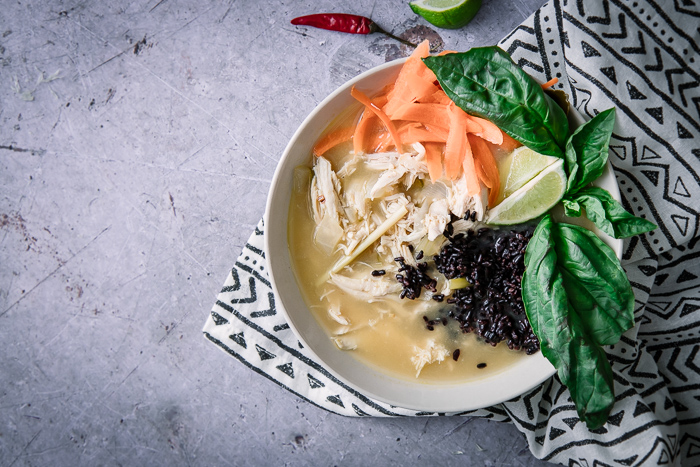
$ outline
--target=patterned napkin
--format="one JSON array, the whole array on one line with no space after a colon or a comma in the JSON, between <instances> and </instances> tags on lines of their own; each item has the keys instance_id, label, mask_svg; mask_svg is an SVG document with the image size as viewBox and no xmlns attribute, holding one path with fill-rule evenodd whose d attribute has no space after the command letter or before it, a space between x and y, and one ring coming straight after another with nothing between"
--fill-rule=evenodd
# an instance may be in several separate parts
<instances>
[{"instance_id":1,"label":"patterned napkin","mask_svg":"<svg viewBox=\"0 0 700 467\"><path fill-rule=\"evenodd\" d=\"M700 3L696 0L604 0L596 2L574 0L549 1L499 43L528 72L542 83L556 76L575 107L588 118L613 106L617 108L617 122L610 146L610 155L626 209L659 225L657 231L625 241L623 263L636 294L636 327L625 334L619 343L606 349L615 373L616 404L606 425L592 432L579 420L566 388L554 377L518 398L487 409L446 415L469 415L510 422L526 435L531 452L540 459L571 465L700 465L700 263L698 202L700 193ZM337 380L301 347L281 315L277 314L267 272L261 223L256 229L233 268L204 327L204 336L254 371L317 406L339 414L353 416L418 416L439 415L397 408L368 398Z\"/></svg>"}]
</instances>

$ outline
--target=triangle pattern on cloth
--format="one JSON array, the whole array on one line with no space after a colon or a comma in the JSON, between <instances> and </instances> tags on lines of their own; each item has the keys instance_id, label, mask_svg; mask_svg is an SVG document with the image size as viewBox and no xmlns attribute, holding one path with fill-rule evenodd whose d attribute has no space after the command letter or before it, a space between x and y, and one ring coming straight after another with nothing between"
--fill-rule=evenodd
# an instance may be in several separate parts
<instances>
[{"instance_id":1,"label":"triangle pattern on cloth","mask_svg":"<svg viewBox=\"0 0 700 467\"><path fill-rule=\"evenodd\" d=\"M276 357L276 355L270 352L259 345L255 343L255 348L259 356L261 361L272 359Z\"/></svg>"},{"instance_id":2,"label":"triangle pattern on cloth","mask_svg":"<svg viewBox=\"0 0 700 467\"><path fill-rule=\"evenodd\" d=\"M694 138L694 135L688 130L679 122L677 122L677 129L678 137L681 139L690 139Z\"/></svg>"},{"instance_id":3,"label":"triangle pattern on cloth","mask_svg":"<svg viewBox=\"0 0 700 467\"><path fill-rule=\"evenodd\" d=\"M653 108L644 108L645 112L655 119L659 124L664 124L663 107L655 107Z\"/></svg>"},{"instance_id":4,"label":"triangle pattern on cloth","mask_svg":"<svg viewBox=\"0 0 700 467\"><path fill-rule=\"evenodd\" d=\"M671 218L681 234L681 235L686 236L689 224L689 217L681 216L677 214L671 214Z\"/></svg>"},{"instance_id":5,"label":"triangle pattern on cloth","mask_svg":"<svg viewBox=\"0 0 700 467\"><path fill-rule=\"evenodd\" d=\"M631 100L643 100L647 99L647 96L642 93L633 85L628 81L627 80L626 85L626 86L629 96Z\"/></svg>"},{"instance_id":6,"label":"triangle pattern on cloth","mask_svg":"<svg viewBox=\"0 0 700 467\"><path fill-rule=\"evenodd\" d=\"M247 348L247 344L243 332L231 335L228 337L239 345L244 348Z\"/></svg>"},{"instance_id":7,"label":"triangle pattern on cloth","mask_svg":"<svg viewBox=\"0 0 700 467\"><path fill-rule=\"evenodd\" d=\"M606 67L600 68L601 73L606 76L609 80L615 84L618 84L616 73L614 66L609 66L611 67Z\"/></svg>"},{"instance_id":8,"label":"triangle pattern on cloth","mask_svg":"<svg viewBox=\"0 0 700 467\"><path fill-rule=\"evenodd\" d=\"M597 50L588 43L582 40L581 44L583 52L584 57L588 58L589 57L597 56L599 57L602 55Z\"/></svg>"},{"instance_id":9,"label":"triangle pattern on cloth","mask_svg":"<svg viewBox=\"0 0 700 467\"><path fill-rule=\"evenodd\" d=\"M307 373L307 378L310 388L314 389L319 388L325 387L325 384L321 381L310 374Z\"/></svg>"},{"instance_id":10,"label":"triangle pattern on cloth","mask_svg":"<svg viewBox=\"0 0 700 467\"><path fill-rule=\"evenodd\" d=\"M293 367L292 362L290 362L285 364L279 365L277 365L276 368L287 375L293 379L295 377L294 375L294 371Z\"/></svg>"}]
</instances>

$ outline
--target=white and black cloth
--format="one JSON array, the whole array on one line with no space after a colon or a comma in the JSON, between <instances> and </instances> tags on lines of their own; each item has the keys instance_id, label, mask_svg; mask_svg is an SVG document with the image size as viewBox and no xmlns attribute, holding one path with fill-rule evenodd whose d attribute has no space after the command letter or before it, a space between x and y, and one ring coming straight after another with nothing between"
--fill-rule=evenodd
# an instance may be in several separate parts
<instances>
[{"instance_id":1,"label":"white and black cloth","mask_svg":"<svg viewBox=\"0 0 700 467\"><path fill-rule=\"evenodd\" d=\"M617 121L610 145L610 157L626 209L659 225L657 231L625 241L623 264L635 292L637 325L606 351L614 369L616 403L606 426L592 432L579 420L566 388L555 377L516 399L485 409L455 414L422 413L395 407L367 398L335 378L305 351L277 310L266 270L262 223L258 226L232 269L204 327L205 337L254 371L317 406L339 414L351 416L400 416L469 415L510 422L526 435L531 452L539 458L572 466L615 465L700 465L700 197L700 0L601 0L551 0L498 44L524 69L541 82L559 78L556 88L564 90L580 113L590 117L610 107L617 107Z\"/></svg>"}]
</instances>

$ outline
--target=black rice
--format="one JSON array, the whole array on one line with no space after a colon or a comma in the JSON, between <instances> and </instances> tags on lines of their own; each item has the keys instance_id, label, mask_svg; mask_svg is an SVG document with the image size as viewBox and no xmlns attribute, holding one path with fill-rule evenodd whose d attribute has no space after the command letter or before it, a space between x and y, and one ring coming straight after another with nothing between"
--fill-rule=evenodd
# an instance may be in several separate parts
<instances>
[{"instance_id":1,"label":"black rice","mask_svg":"<svg viewBox=\"0 0 700 467\"><path fill-rule=\"evenodd\" d=\"M539 348L539 343L527 319L522 301L520 284L524 270L524 252L533 230L531 226L514 230L495 230L483 228L454 236L451 240L434 259L437 269L449 279L464 277L472 286L456 290L446 302L453 305L446 313L449 318L457 321L462 332L474 332L485 341L494 346L504 340L510 349L523 350L528 354L535 353Z\"/></svg>"},{"instance_id":2,"label":"black rice","mask_svg":"<svg viewBox=\"0 0 700 467\"><path fill-rule=\"evenodd\" d=\"M417 263L416 267L406 264L404 257L397 257L393 260L399 263L400 267L396 276L396 280L401 284L403 288L400 294L400 298L408 298L412 300L420 297L422 288L432 292L436 292L437 281L429 276L426 272L428 267L427 263Z\"/></svg>"}]
</instances>

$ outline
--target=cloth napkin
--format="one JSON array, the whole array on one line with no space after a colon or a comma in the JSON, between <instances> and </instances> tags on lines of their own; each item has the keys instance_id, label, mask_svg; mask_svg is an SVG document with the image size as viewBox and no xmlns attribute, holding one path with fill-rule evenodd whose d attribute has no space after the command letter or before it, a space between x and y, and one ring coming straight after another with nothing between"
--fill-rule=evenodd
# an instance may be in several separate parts
<instances>
[{"instance_id":1,"label":"cloth napkin","mask_svg":"<svg viewBox=\"0 0 700 467\"><path fill-rule=\"evenodd\" d=\"M696 0L605 0L594 2L579 0L554 0L547 3L499 43L520 66L542 83L557 76L557 89L563 89L580 112L589 117L613 106L617 108L617 121L610 145L610 157L626 209L659 225L657 231L625 241L623 264L634 290L636 327L627 332L619 343L606 349L614 371L616 402L606 426L591 432L579 419L566 387L555 377L515 399L487 409L453 414L422 413L395 407L371 399L337 380L301 346L281 315L277 313L266 267L262 222L256 228L228 276L204 327L204 336L246 366L312 404L338 414L350 416L401 416L468 415L512 423L526 436L531 452L538 458L571 466L614 465L700 465L700 260L698 208L700 201L700 3Z\"/></svg>"}]
</instances>

